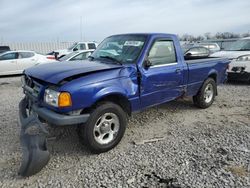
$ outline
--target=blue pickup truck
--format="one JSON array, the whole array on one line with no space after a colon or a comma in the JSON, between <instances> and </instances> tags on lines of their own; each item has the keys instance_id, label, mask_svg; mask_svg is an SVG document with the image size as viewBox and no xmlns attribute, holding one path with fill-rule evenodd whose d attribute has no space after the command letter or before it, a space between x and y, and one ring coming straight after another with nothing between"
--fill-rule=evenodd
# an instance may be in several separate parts
<instances>
[{"instance_id":1,"label":"blue pickup truck","mask_svg":"<svg viewBox=\"0 0 250 188\"><path fill-rule=\"evenodd\" d=\"M23 150L23 160L19 172L23 176L29 176L41 170L47 163L49 159L49 153L46 144L47 124L51 126L64 126L68 125L77 126L80 139L93 153L105 152L115 147L123 137L126 127L128 117L134 112L182 97L191 96L196 106L202 108L207 108L212 104L217 93L217 85L223 83L226 78L226 70L229 63L228 59L214 58L197 58L197 54L193 58L191 53L184 57L176 35L153 33L145 34L126 34L110 36L103 41L87 60L72 62L62 62L36 66L25 70L22 79L22 86L26 97L19 103L19 118L21 126L21 143Z\"/></svg>"}]
</instances>

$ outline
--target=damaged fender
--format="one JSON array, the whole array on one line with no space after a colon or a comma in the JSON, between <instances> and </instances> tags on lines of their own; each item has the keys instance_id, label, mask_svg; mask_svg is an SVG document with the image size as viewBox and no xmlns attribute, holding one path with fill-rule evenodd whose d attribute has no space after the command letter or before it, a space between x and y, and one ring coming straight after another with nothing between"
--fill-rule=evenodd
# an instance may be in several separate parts
<instances>
[{"instance_id":1,"label":"damaged fender","mask_svg":"<svg viewBox=\"0 0 250 188\"><path fill-rule=\"evenodd\" d=\"M20 138L23 156L22 154L22 160L20 168L18 174L25 177L33 175L37 173L42 170L43 167L46 166L50 158L50 155L48 150L47 149L47 145L46 136L48 133L43 125L38 118L37 114L33 113L31 113L28 117L27 113L26 108L28 104L27 100L23 98L19 104L19 124L21 125L21 129Z\"/></svg>"}]
</instances>

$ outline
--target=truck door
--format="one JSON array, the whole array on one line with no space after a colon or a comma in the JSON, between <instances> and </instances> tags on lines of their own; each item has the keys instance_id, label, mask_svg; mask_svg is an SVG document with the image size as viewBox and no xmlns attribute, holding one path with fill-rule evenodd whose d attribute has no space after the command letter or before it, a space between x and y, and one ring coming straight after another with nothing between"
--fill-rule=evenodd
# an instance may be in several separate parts
<instances>
[{"instance_id":1,"label":"truck door","mask_svg":"<svg viewBox=\"0 0 250 188\"><path fill-rule=\"evenodd\" d=\"M141 79L141 103L142 107L145 107L169 101L174 99L182 95L183 89L183 67L181 62L178 62L178 60L173 40L167 38L163 39L156 39L153 43L148 53L147 62L149 62L149 66L143 66L143 71Z\"/></svg>"}]
</instances>

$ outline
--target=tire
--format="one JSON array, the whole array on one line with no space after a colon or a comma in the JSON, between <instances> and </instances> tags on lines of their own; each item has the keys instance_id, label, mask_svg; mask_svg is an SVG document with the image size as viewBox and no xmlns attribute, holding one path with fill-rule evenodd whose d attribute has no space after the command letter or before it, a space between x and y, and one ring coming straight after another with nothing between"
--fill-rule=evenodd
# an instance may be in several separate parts
<instances>
[{"instance_id":1,"label":"tire","mask_svg":"<svg viewBox=\"0 0 250 188\"><path fill-rule=\"evenodd\" d=\"M193 101L195 105L196 106L203 109L207 108L213 104L215 96L217 92L217 88L215 80L211 78L209 78L206 80L205 81L200 89L197 94L193 97Z\"/></svg>"},{"instance_id":2,"label":"tire","mask_svg":"<svg viewBox=\"0 0 250 188\"><path fill-rule=\"evenodd\" d=\"M106 152L110 150L116 146L120 141L124 135L127 124L127 115L120 106L114 103L110 102L102 102L93 109L88 120L85 124L79 126L79 137L82 143L93 153L101 153Z\"/></svg>"}]
</instances>

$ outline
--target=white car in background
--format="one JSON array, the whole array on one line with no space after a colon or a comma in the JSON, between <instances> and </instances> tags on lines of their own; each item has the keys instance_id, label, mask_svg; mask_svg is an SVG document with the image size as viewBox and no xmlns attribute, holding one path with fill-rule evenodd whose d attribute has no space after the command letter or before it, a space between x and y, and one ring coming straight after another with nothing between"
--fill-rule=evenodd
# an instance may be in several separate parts
<instances>
[{"instance_id":1,"label":"white car in background","mask_svg":"<svg viewBox=\"0 0 250 188\"><path fill-rule=\"evenodd\" d=\"M246 37L248 38L243 38L236 41L230 44L230 46L222 51L217 52L212 54L211 57L217 57L228 58L230 60L235 60L241 56L250 54L250 37Z\"/></svg>"},{"instance_id":2,"label":"white car in background","mask_svg":"<svg viewBox=\"0 0 250 188\"><path fill-rule=\"evenodd\" d=\"M228 75L228 80L246 81L246 82L250 83L250 54L246 55L244 55L239 57L231 62L229 66Z\"/></svg>"},{"instance_id":3,"label":"white car in background","mask_svg":"<svg viewBox=\"0 0 250 188\"><path fill-rule=\"evenodd\" d=\"M58 59L64 56L76 51L89 50L95 50L97 48L98 44L94 42L78 42L76 43L75 43L67 49L55 50L53 52Z\"/></svg>"},{"instance_id":4,"label":"white car in background","mask_svg":"<svg viewBox=\"0 0 250 188\"><path fill-rule=\"evenodd\" d=\"M216 43L199 43L196 45L201 46L207 48L208 48L211 53L213 53L217 52L221 50L220 46Z\"/></svg>"},{"instance_id":5,"label":"white car in background","mask_svg":"<svg viewBox=\"0 0 250 188\"><path fill-rule=\"evenodd\" d=\"M212 54L211 57L220 57L227 58L232 61L229 65L228 74L228 79L230 80L249 81L250 81L250 37L246 37L248 38L243 38L236 41L231 44L228 49L218 52Z\"/></svg>"},{"instance_id":6,"label":"white car in background","mask_svg":"<svg viewBox=\"0 0 250 188\"><path fill-rule=\"evenodd\" d=\"M7 75L22 74L23 70L30 67L40 64L52 62L56 61L51 56L47 56L40 54L37 53L33 51L25 51L21 50L19 51L8 51L0 54L0 75Z\"/></svg>"},{"instance_id":7,"label":"white car in background","mask_svg":"<svg viewBox=\"0 0 250 188\"><path fill-rule=\"evenodd\" d=\"M71 61L84 60L88 58L94 50L82 50L84 51L79 51L73 52L58 59L60 61Z\"/></svg>"}]
</instances>

